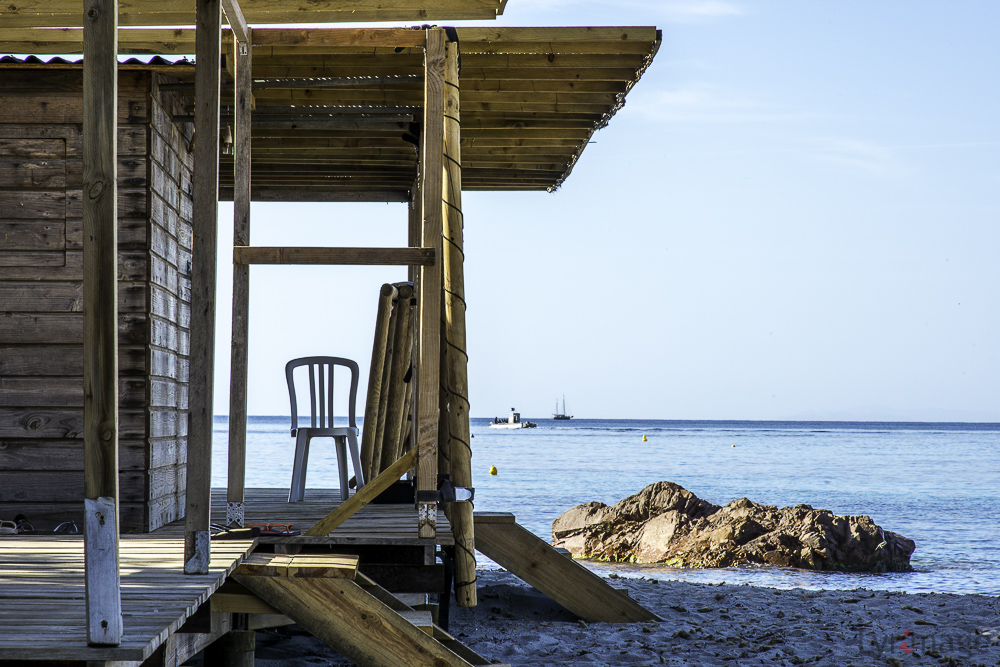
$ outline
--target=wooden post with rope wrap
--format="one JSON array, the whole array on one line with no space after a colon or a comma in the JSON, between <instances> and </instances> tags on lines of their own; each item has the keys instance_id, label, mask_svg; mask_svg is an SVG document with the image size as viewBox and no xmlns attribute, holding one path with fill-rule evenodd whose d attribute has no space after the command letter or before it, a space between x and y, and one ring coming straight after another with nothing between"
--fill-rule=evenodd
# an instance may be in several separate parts
<instances>
[{"instance_id":1,"label":"wooden post with rope wrap","mask_svg":"<svg viewBox=\"0 0 1000 667\"><path fill-rule=\"evenodd\" d=\"M446 416L448 443L442 448L452 480L456 486L471 488L471 440L469 416L464 278L463 218L461 197L462 183L460 142L461 134L459 87L459 43L450 41L446 46L445 75L445 139L443 207L443 333L442 384L446 393L446 399L442 406ZM446 503L444 510L451 524L455 538L455 594L458 606L467 607L477 605L473 507L470 502Z\"/></svg>"},{"instance_id":2,"label":"wooden post with rope wrap","mask_svg":"<svg viewBox=\"0 0 1000 667\"><path fill-rule=\"evenodd\" d=\"M426 29L424 100L424 120L420 161L422 225L421 230L422 247L435 249L435 265L420 267L418 306L419 310L419 351L417 413L417 440L415 445L418 450L415 494L418 517L418 535L422 538L436 538L437 499L437 460L440 377L440 333L442 278L441 266L444 129L444 92L445 36L442 28Z\"/></svg>"}]
</instances>

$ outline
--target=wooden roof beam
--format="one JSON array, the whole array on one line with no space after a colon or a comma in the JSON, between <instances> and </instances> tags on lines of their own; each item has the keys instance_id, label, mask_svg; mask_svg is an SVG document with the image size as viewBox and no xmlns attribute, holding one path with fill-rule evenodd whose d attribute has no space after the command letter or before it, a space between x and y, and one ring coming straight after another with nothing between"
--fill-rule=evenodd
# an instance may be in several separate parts
<instances>
[{"instance_id":1,"label":"wooden roof beam","mask_svg":"<svg viewBox=\"0 0 1000 667\"><path fill-rule=\"evenodd\" d=\"M438 0L431 4L423 0L392 0L388 3L377 0L354 0L350 2L319 2L315 0L241 0L241 7L247 22L253 24L278 23L334 23L353 22L493 20L503 12L507 0ZM19 0L16 4L12 3L0 6L0 25L7 27L82 27L80 0ZM119 24L135 26L191 26L195 24L195 5L189 0L132 0L119 11Z\"/></svg>"},{"instance_id":2,"label":"wooden roof beam","mask_svg":"<svg viewBox=\"0 0 1000 667\"><path fill-rule=\"evenodd\" d=\"M264 187L254 187L251 192L252 201L261 202L343 202L408 203L410 199L409 189L373 189L357 190L324 188L320 189L311 189L298 186L291 186L286 188ZM220 201L233 201L233 187L222 186L219 190Z\"/></svg>"}]
</instances>

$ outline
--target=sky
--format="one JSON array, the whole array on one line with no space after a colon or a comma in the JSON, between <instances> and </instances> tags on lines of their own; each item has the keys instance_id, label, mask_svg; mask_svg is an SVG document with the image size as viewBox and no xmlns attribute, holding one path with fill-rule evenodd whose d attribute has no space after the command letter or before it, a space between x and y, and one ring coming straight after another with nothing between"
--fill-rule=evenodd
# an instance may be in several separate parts
<instances>
[{"instance_id":1,"label":"sky","mask_svg":"<svg viewBox=\"0 0 1000 667\"><path fill-rule=\"evenodd\" d=\"M1000 3L984 0L953 4L927 1L839 2L680 0L510 0L497 25L656 25L664 37L656 58L609 127L597 133L565 185L555 193L464 193L467 313L471 415L477 417L504 416L513 405L527 418L547 418L564 394L569 413L580 418L798 420L1000 421L1000 79L995 72L1000 59ZM249 414L288 415L283 366L292 357L322 354L354 358L362 368L358 414L362 414L379 286L406 278L399 267L253 267L251 271ZM399 204L253 204L252 245L405 246L407 207ZM231 281L231 204L221 206L215 413L228 413Z\"/></svg>"}]
</instances>

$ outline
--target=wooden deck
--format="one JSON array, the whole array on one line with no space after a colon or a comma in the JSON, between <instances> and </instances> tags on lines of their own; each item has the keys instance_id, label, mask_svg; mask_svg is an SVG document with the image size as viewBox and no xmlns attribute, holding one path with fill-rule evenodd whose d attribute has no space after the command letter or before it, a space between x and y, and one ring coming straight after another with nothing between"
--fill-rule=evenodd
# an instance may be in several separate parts
<instances>
[{"instance_id":1,"label":"wooden deck","mask_svg":"<svg viewBox=\"0 0 1000 667\"><path fill-rule=\"evenodd\" d=\"M252 549L253 541L213 542L210 573L206 575L184 575L183 570L183 535L177 538L151 535L122 535L120 553L121 594L124 623L124 640L119 647L100 648L87 646L83 538L76 536L22 536L0 537L0 662L64 661L68 664L113 661L137 665L150 656L176 632L199 608Z\"/></svg>"},{"instance_id":2,"label":"wooden deck","mask_svg":"<svg viewBox=\"0 0 1000 667\"><path fill-rule=\"evenodd\" d=\"M442 511L438 509L437 538L419 538L418 533L418 516L412 504L385 505L368 504L327 536L315 537L306 536L274 537L261 536L260 543L382 545L419 546L454 545L454 538L450 524ZM341 503L339 489L306 489L304 501L292 503L287 502L288 488L254 488L245 490L245 523L250 524L285 523L292 524L292 529L304 532L324 517ZM226 515L226 489L214 488L212 495L212 516L214 522L223 523ZM184 521L178 521L156 530L155 535L183 535Z\"/></svg>"}]
</instances>

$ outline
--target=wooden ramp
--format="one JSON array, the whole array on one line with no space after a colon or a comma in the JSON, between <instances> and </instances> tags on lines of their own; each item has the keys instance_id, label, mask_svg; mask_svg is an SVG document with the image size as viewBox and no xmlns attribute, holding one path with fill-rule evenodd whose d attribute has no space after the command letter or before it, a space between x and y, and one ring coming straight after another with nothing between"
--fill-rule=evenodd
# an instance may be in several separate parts
<instances>
[{"instance_id":1,"label":"wooden ramp","mask_svg":"<svg viewBox=\"0 0 1000 667\"><path fill-rule=\"evenodd\" d=\"M176 658L185 659L228 629L219 625L220 618L206 618L195 632L187 628L176 634L254 546L252 541L213 542L209 574L188 576L183 573L184 540L144 535L122 536L120 552L121 592L125 635L120 647L88 647L87 642L83 538L78 536L22 536L0 537L0 664L28 664L39 660L67 667L112 662L118 665L138 665L156 653L174 655L175 661L165 659L159 664L176 664Z\"/></svg>"},{"instance_id":2,"label":"wooden ramp","mask_svg":"<svg viewBox=\"0 0 1000 667\"><path fill-rule=\"evenodd\" d=\"M431 621L429 612L416 612L357 572L358 557L338 555L286 555L254 554L234 572L233 579L254 595L246 600L247 608L265 612L275 611L286 616L332 648L357 664L369 667L396 667L400 665L438 667L461 667L490 663L442 631ZM226 604L232 610L237 601L229 594ZM260 608L261 601L268 607Z\"/></svg>"},{"instance_id":3,"label":"wooden ramp","mask_svg":"<svg viewBox=\"0 0 1000 667\"><path fill-rule=\"evenodd\" d=\"M515 522L515 516L509 513L475 512L476 549L578 616L588 621L621 623L663 620L630 598L627 594L612 587L600 577L561 553Z\"/></svg>"}]
</instances>

